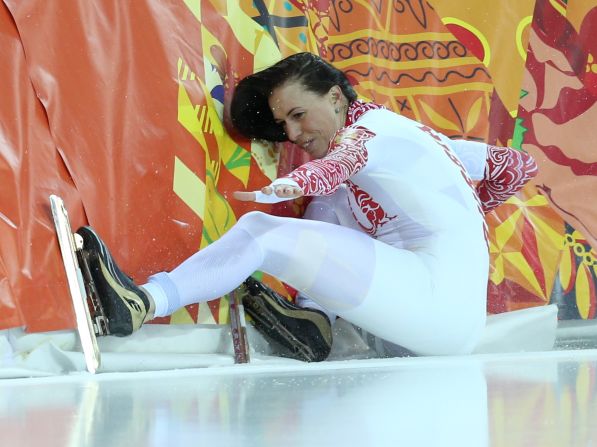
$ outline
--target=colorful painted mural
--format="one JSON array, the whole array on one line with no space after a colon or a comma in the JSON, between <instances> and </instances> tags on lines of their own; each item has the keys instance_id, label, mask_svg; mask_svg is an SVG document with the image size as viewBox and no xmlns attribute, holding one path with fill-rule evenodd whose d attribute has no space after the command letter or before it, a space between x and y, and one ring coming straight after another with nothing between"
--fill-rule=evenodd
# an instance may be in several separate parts
<instances>
[{"instance_id":1,"label":"colorful painted mural","mask_svg":"<svg viewBox=\"0 0 597 447\"><path fill-rule=\"evenodd\" d=\"M230 196L233 190L257 188L304 160L304 155L293 145L272 145L243 139L229 130L227 107L238 79L298 51L316 52L346 72L362 99L375 101L450 136L510 146L533 154L541 172L532 184L488 216L492 265L489 281L488 311L492 313L558 302L561 318L595 318L597 263L597 163L595 159L597 78L597 0L524 0L502 3L435 0L252 0L84 1L1 0L0 9L0 86L0 173L0 329L22 326L33 332L74 327L74 323L47 202L50 192L64 196L74 227L89 223L101 233L126 271L140 282L156 271L167 270L220 237L245 212L255 209L300 217L304 201L273 207L237 202ZM228 308L226 299L189 307L158 323L226 323ZM267 275L264 281L290 296L285 286Z\"/></svg>"}]
</instances>

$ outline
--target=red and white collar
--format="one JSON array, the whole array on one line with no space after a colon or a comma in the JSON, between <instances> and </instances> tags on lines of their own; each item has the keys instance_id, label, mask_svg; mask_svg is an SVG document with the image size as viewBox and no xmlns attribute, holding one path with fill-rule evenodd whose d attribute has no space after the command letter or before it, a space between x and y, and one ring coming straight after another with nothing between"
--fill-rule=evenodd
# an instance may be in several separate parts
<instances>
[{"instance_id":1,"label":"red and white collar","mask_svg":"<svg viewBox=\"0 0 597 447\"><path fill-rule=\"evenodd\" d=\"M345 127L354 124L362 115L368 111L372 110L381 109L385 109L386 107L375 103L369 102L368 103L361 100L356 100L349 104L345 126Z\"/></svg>"}]
</instances>

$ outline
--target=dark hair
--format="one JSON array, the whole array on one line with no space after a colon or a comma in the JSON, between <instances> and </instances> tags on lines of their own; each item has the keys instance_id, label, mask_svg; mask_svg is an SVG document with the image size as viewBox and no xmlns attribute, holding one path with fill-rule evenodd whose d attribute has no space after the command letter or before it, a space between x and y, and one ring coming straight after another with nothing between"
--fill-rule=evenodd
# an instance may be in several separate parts
<instances>
[{"instance_id":1,"label":"dark hair","mask_svg":"<svg viewBox=\"0 0 597 447\"><path fill-rule=\"evenodd\" d=\"M230 115L232 124L237 131L244 136L250 138L264 139L270 141L287 141L288 138L281 125L275 123L268 101L273 90L290 81L298 81L309 91L322 95L328 92L334 85L338 85L350 103L357 99L357 95L344 73L319 57L311 53L304 52L287 57L270 67L242 79L235 89L231 103Z\"/></svg>"}]
</instances>

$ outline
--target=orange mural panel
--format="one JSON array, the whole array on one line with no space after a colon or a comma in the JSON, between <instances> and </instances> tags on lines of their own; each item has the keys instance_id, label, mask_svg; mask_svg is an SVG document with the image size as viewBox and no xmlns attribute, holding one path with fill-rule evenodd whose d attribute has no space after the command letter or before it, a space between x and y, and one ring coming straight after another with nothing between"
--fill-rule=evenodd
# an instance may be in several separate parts
<instances>
[{"instance_id":1,"label":"orange mural panel","mask_svg":"<svg viewBox=\"0 0 597 447\"><path fill-rule=\"evenodd\" d=\"M587 149L587 144L597 140L597 130L593 124L597 119L597 77L592 76L591 57L594 51L587 35L577 34L568 21L548 2L543 2L537 9L531 40L525 81L523 85L526 95L521 101L521 118L525 133L523 147L535 156L540 163L541 169L535 180L539 188L562 218L584 234L591 246L597 247L597 210L585 194L594 195L597 190L597 161L593 151ZM597 25L597 5L586 17L581 28L588 32Z\"/></svg>"},{"instance_id":2,"label":"orange mural panel","mask_svg":"<svg viewBox=\"0 0 597 447\"><path fill-rule=\"evenodd\" d=\"M51 133L45 113L30 82L23 47L15 24L5 5L0 2L0 57L4 63L0 65L0 83L3 87L0 97L0 204L0 328L24 326L33 331L40 329L59 329L73 325L74 320L70 310L70 300L64 292L65 280L52 224L49 219L48 195L53 192L61 194L70 205L73 219L80 222L84 219L78 194L60 156L52 143Z\"/></svg>"},{"instance_id":3,"label":"orange mural panel","mask_svg":"<svg viewBox=\"0 0 597 447\"><path fill-rule=\"evenodd\" d=\"M175 193L173 186L177 160L181 160L189 171L205 179L205 155L194 136L179 123L179 70L184 70L182 59L197 73L203 72L202 36L200 23L183 2L104 2L101 7L85 1L59 2L7 2L13 22L3 3L4 18L13 26L16 22L21 41L17 41L27 55L28 67L21 59L19 72L6 73L11 82L18 81L14 91L17 96L30 91L31 118L17 110L27 104L22 97L15 97L14 116L19 116L21 131L35 132L36 141L22 145L22 136L16 135L14 150L21 159L11 186L20 198L13 204L20 215L11 238L3 236L2 258L7 253L14 257L7 265L11 300L8 304L22 313L32 301L36 313L31 322L24 318L2 319L2 327L25 325L31 330L46 330L72 327L73 323L47 201L49 193L62 193L70 210L74 228L89 222L102 234L125 270L140 282L156 271L170 269L198 249L202 238L202 221ZM247 185L224 172L221 188L222 193L266 182L252 161L255 173ZM44 167L49 178L46 185L40 184L39 172L29 171L29 147L35 148L36 158L45 147L45 159L35 159L37 169ZM196 84L185 88L199 114L206 95ZM212 137L207 144L211 158L217 160L217 147ZM234 211L239 215L256 206L237 203ZM71 181L71 190L60 186L60 175ZM28 252L28 244L35 244L36 253ZM15 155L3 154L6 161ZM3 104L3 114L11 110Z\"/></svg>"},{"instance_id":4,"label":"orange mural panel","mask_svg":"<svg viewBox=\"0 0 597 447\"><path fill-rule=\"evenodd\" d=\"M493 84L486 69L452 33L442 23L436 12L425 2L348 2L344 6L337 4L331 6L327 52L328 60L346 72L353 82L358 93L367 99L381 103L398 112L432 127L452 137L485 140L488 132L488 115Z\"/></svg>"},{"instance_id":5,"label":"orange mural panel","mask_svg":"<svg viewBox=\"0 0 597 447\"><path fill-rule=\"evenodd\" d=\"M454 137L512 145L534 154L541 170L533 185L489 216L492 265L489 292L489 311L498 312L563 300L574 301L574 310L560 315L565 318L595 318L597 215L591 200L596 176L593 146L597 90L597 5L590 1L526 0L509 6L467 2L290 0L281 2L208 0L73 1L5 0L0 1L0 44L2 93L0 109L0 329L21 326L37 331L74 327L47 198L52 192L64 196L74 227L89 223L99 231L126 272L140 282L159 270L170 270L198 249L218 239L245 211L272 207L228 200L233 190L256 189L305 160L305 155L290 144L271 145L248 141L228 131L227 106L239 79L292 53L305 50L318 53L346 72L360 95ZM188 308L161 322L225 322L227 306L217 302ZM301 216L305 199L273 207L274 213Z\"/></svg>"}]
</instances>

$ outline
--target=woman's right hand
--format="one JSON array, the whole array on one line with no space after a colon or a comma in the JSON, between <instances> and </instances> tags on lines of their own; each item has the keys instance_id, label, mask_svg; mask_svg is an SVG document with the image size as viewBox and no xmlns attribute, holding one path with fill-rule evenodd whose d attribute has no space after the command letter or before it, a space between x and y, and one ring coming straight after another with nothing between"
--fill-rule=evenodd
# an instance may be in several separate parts
<instances>
[{"instance_id":1,"label":"woman's right hand","mask_svg":"<svg viewBox=\"0 0 597 447\"><path fill-rule=\"evenodd\" d=\"M276 184L274 185L270 185L262 188L261 192L266 195L270 195L273 193L278 197L282 198L291 199L297 198L302 196L303 194L302 190L298 187L292 185L282 184Z\"/></svg>"}]
</instances>

